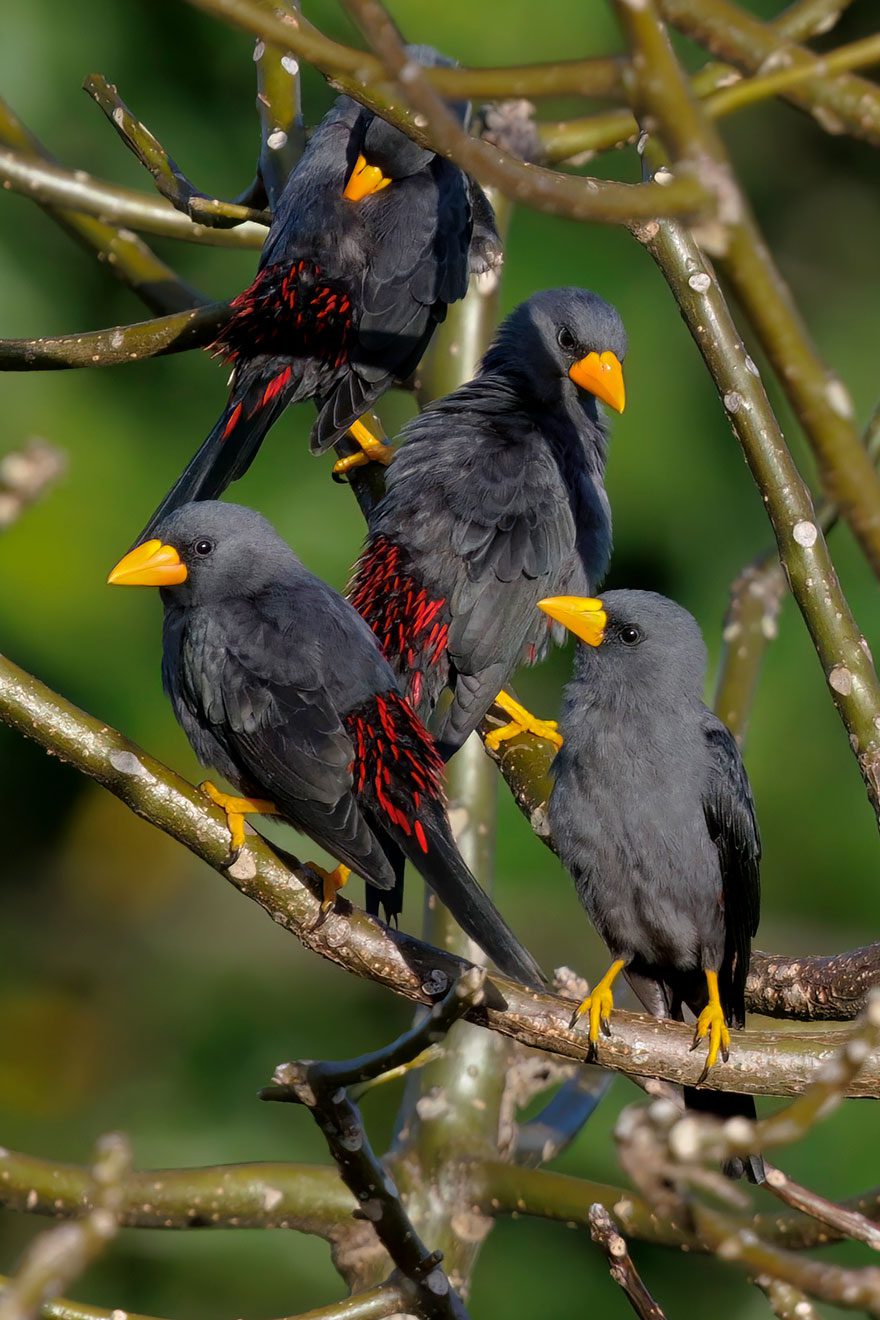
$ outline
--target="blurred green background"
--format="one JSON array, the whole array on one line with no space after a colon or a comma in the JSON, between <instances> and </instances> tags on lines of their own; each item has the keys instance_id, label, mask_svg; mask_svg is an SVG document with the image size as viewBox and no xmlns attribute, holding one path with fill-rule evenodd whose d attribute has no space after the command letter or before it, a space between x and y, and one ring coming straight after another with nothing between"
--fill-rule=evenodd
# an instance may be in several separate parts
<instances>
[{"instance_id":1,"label":"blurred green background","mask_svg":"<svg viewBox=\"0 0 880 1320\"><path fill-rule=\"evenodd\" d=\"M0 1144L49 1157L82 1162L97 1134L115 1126L130 1134L139 1167L285 1158L324 1160L323 1145L305 1112L258 1105L254 1094L282 1057L343 1055L377 1045L408 1022L408 1006L312 957L216 875L74 772L0 728L0 790L4 835L0 873ZM224 370L202 353L108 370L3 377L1 453L38 434L68 452L68 476L0 542L2 649L54 687L194 778L199 770L160 692L160 603L152 594L108 592L104 578L213 421L224 400ZM538 288L573 282L595 288L618 306L630 331L627 414L614 422L609 478L617 541L610 584L655 588L678 598L701 619L715 665L729 580L769 540L765 515L700 360L651 261L626 234L519 211L513 218L502 291L505 310ZM251 40L174 0L5 1L0 91L62 162L146 189L149 181L78 86L89 71L105 73L201 187L232 196L251 178L257 142ZM876 825L800 618L788 604L764 671L746 754L766 843L760 947L787 952L835 951L877 937ZM828 135L792 109L773 104L724 121L724 132L775 252L821 348L851 390L861 420L876 403L880 207L876 158L864 145ZM289 1315L341 1294L324 1244L290 1234L129 1232L74 1290L83 1300L183 1318ZM2 335L20 337L62 333L142 319L143 307L26 200L6 195L0 205ZM597 1L555 0L539 21L527 0L396 1L391 8L409 38L433 42L465 62L504 63L607 52L620 46L611 12ZM474 1286L475 1315L625 1314L586 1235L523 1220L501 1225L489 1241ZM309 407L286 415L233 497L261 508L311 567L341 589L363 530L353 500L306 451ZM606 962L558 865L531 835L502 789L497 897L545 967L568 963L593 976ZM874 1110L851 1103L783 1162L792 1173L833 1196L865 1186L864 1145L877 1134ZM672 1316L693 1305L697 1285L729 1317L766 1314L766 1303L723 1267L642 1248L636 1253L648 1281ZM155 240L154 246L189 280L219 299L249 282L256 256ZM608 1182L619 1179L610 1133L616 1111L635 1094L621 1081L560 1167ZM834 553L853 607L876 653L880 647L876 586L845 529L834 534ZM554 711L571 657L562 652L519 685L543 714ZM38 1222L0 1215L0 1269L8 1270ZM390 1086L365 1104L377 1142L388 1134L397 1097ZM308 16L335 37L352 38L334 0L311 0ZM877 8L857 0L832 42L867 34ZM305 73L305 113L314 123L331 99L322 79ZM636 178L634 152L599 163L618 178ZM812 476L796 426L774 390L789 439ZM418 929L421 895L411 883L405 925ZM408 402L389 400L388 419L404 417Z\"/></svg>"}]
</instances>

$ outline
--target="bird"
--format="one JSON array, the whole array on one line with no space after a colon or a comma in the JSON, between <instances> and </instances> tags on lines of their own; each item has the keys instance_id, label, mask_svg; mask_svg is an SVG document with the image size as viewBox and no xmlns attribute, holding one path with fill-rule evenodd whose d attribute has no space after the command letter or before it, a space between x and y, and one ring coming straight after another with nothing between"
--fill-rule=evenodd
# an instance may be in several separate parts
<instances>
[{"instance_id":1,"label":"bird","mask_svg":"<svg viewBox=\"0 0 880 1320\"><path fill-rule=\"evenodd\" d=\"M341 475L368 457L387 464L393 452L358 419L392 383L413 373L448 305L465 296L470 272L483 273L500 260L500 245L491 205L479 185L446 159L420 146L380 117L343 94L320 122L285 186L271 224L254 281L232 301L232 316L212 348L232 365L231 393L219 420L149 521L140 539L150 539L163 515L186 502L216 498L248 469L270 427L289 404L313 398L319 410L311 435L311 451L322 453L349 431L362 449L335 466ZM428 46L408 47L411 58L423 64L448 66L454 63ZM466 124L470 106L461 102L452 108Z\"/></svg>"},{"instance_id":2,"label":"bird","mask_svg":"<svg viewBox=\"0 0 880 1320\"><path fill-rule=\"evenodd\" d=\"M349 588L349 598L375 632L413 707L426 721L446 688L452 697L433 730L445 760L455 752L497 701L510 720L485 740L492 748L523 730L560 742L555 722L538 720L503 690L519 664L535 665L566 632L542 617L535 607L544 595L595 591L605 574L612 546L611 511L604 483L608 435L599 400L621 413L626 403L622 366L628 344L618 311L592 291L569 287L540 291L521 304L504 320L472 379L429 406L404 427L394 462L386 473L386 492L369 517L367 538Z\"/></svg>"},{"instance_id":3,"label":"bird","mask_svg":"<svg viewBox=\"0 0 880 1320\"><path fill-rule=\"evenodd\" d=\"M369 628L343 597L309 571L261 514L243 506L207 500L186 505L164 517L155 537L129 551L109 574L110 585L159 587L164 609L162 678L175 714L200 761L222 773L240 796L225 793L208 780L201 788L227 815L231 841L230 864L244 844L244 817L254 813L277 815L340 862L334 873L312 866L323 880L322 916L352 871L364 878L374 893L394 893L400 886L404 856L415 866L465 930L504 973L536 987L543 975L466 866L453 840L444 803L441 762L431 738L403 698Z\"/></svg>"},{"instance_id":4,"label":"bird","mask_svg":"<svg viewBox=\"0 0 880 1320\"><path fill-rule=\"evenodd\" d=\"M685 1008L696 1018L693 1048L708 1040L706 1063L695 1087L685 1087L685 1106L718 1115L756 1117L753 1098L697 1088L721 1055L727 1061L731 1028L744 1026L745 990L752 941L759 921L761 844L753 796L738 746L728 728L702 702L707 653L698 623L681 605L653 592L615 589L598 598L563 596L541 600L539 609L580 639L560 718L564 741L550 769L555 782L548 801L548 823L556 851L573 878L580 901L613 957L611 967L576 1010L571 1025L586 1014L593 1050L602 1031L609 1034L614 981L621 972L651 1015L684 1020ZM764 1166L756 1155L729 1171L761 1182Z\"/></svg>"}]
</instances>

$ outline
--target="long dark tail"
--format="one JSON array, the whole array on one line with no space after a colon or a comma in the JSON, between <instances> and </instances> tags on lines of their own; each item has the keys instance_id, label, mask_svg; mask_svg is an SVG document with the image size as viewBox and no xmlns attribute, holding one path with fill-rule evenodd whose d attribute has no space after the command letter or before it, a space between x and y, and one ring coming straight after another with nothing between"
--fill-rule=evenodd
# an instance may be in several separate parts
<instances>
[{"instance_id":1,"label":"long dark tail","mask_svg":"<svg viewBox=\"0 0 880 1320\"><path fill-rule=\"evenodd\" d=\"M753 1121L757 1118L753 1096L691 1087L683 1087L685 1106L690 1110L711 1115L723 1120L733 1117L744 1117ZM746 1177L750 1182L760 1185L765 1181L764 1163L760 1155L749 1155L743 1159L735 1158L724 1164L724 1173L733 1178Z\"/></svg>"},{"instance_id":2,"label":"long dark tail","mask_svg":"<svg viewBox=\"0 0 880 1320\"><path fill-rule=\"evenodd\" d=\"M546 979L537 963L515 936L490 898L481 887L464 862L451 835L445 813L438 804L423 802L416 830L408 834L397 826L388 829L395 841L440 899L449 909L462 929L470 936L503 973L534 988L546 987Z\"/></svg>"},{"instance_id":3,"label":"long dark tail","mask_svg":"<svg viewBox=\"0 0 880 1320\"><path fill-rule=\"evenodd\" d=\"M231 483L244 475L254 459L269 429L296 395L296 381L290 365L269 360L263 363L258 370L248 369L240 373L224 412L185 469L154 512L136 544L154 536L156 526L165 516L186 503L218 498Z\"/></svg>"}]
</instances>

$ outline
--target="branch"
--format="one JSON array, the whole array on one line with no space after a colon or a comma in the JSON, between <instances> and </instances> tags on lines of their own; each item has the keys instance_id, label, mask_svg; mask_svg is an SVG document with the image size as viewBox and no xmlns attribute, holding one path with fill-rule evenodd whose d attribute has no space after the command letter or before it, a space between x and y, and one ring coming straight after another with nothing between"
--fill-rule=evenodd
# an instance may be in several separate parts
<instances>
[{"instance_id":1,"label":"branch","mask_svg":"<svg viewBox=\"0 0 880 1320\"><path fill-rule=\"evenodd\" d=\"M219 229L196 223L166 202L135 190L105 183L80 170L72 171L10 150L0 149L0 184L45 205L97 216L105 223L119 224L166 237L218 247L260 249L265 239L265 226L248 221L231 229Z\"/></svg>"},{"instance_id":2,"label":"branch","mask_svg":"<svg viewBox=\"0 0 880 1320\"><path fill-rule=\"evenodd\" d=\"M645 1286L629 1255L625 1239L621 1236L604 1206L596 1202L590 1209L589 1219L591 1237L602 1249L607 1259L611 1278L623 1290L632 1309L643 1320L665 1320L664 1314Z\"/></svg>"},{"instance_id":3,"label":"branch","mask_svg":"<svg viewBox=\"0 0 880 1320\"><path fill-rule=\"evenodd\" d=\"M262 8L258 0L189 0L192 5L258 37L273 42L311 64L333 84L401 126L409 121L399 107L393 119L387 113L395 92L385 80L382 64L373 55L328 39L301 16L279 15L270 7ZM530 99L569 94L600 98L622 91L625 61L615 56L501 68L432 68L428 73L428 82L437 93L449 99L485 98L490 100L525 97ZM372 84L369 90L359 84Z\"/></svg>"},{"instance_id":4,"label":"branch","mask_svg":"<svg viewBox=\"0 0 880 1320\"><path fill-rule=\"evenodd\" d=\"M0 458L0 531L6 530L62 476L66 469L66 458L62 451L44 441L35 439L30 441L21 449L11 451Z\"/></svg>"},{"instance_id":5,"label":"branch","mask_svg":"<svg viewBox=\"0 0 880 1320\"><path fill-rule=\"evenodd\" d=\"M261 1099L305 1104L322 1130L341 1177L359 1204L356 1216L367 1219L396 1267L412 1286L413 1301L419 1315L447 1320L467 1320L464 1306L441 1267L442 1253L427 1249L407 1214L400 1194L371 1147L358 1109L345 1088L370 1080L391 1067L401 1067L444 1036L455 1021L484 1001L485 970L472 967L458 978L442 1000L435 1004L423 1022L383 1050L341 1063L295 1062L278 1066L271 1086L261 1091Z\"/></svg>"},{"instance_id":6,"label":"branch","mask_svg":"<svg viewBox=\"0 0 880 1320\"><path fill-rule=\"evenodd\" d=\"M55 1298L43 1302L38 1313L46 1320L119 1320L120 1309L109 1310L92 1306L65 1298ZM125 1310L126 1320L158 1320L157 1317L143 1315ZM0 1298L13 1281L9 1276L0 1274Z\"/></svg>"},{"instance_id":7,"label":"branch","mask_svg":"<svg viewBox=\"0 0 880 1320\"><path fill-rule=\"evenodd\" d=\"M101 262L106 264L114 275L133 290L150 309L159 314L171 313L203 303L207 300L195 289L187 285L139 239L133 234L116 228L80 211L52 206L43 202L42 209ZM0 144L31 160L52 164L52 159L38 140L29 132L7 104L0 98Z\"/></svg>"},{"instance_id":8,"label":"branch","mask_svg":"<svg viewBox=\"0 0 880 1320\"><path fill-rule=\"evenodd\" d=\"M859 1211L832 1201L793 1181L781 1170L765 1164L766 1174L765 1188L785 1204L803 1213L819 1224L830 1228L836 1238L846 1238L862 1242L876 1251L880 1249L880 1227Z\"/></svg>"},{"instance_id":9,"label":"branch","mask_svg":"<svg viewBox=\"0 0 880 1320\"><path fill-rule=\"evenodd\" d=\"M341 902L337 911L315 930L320 904L310 870L290 871L266 843L254 835L235 866L224 870L229 845L225 818L201 793L105 724L89 717L6 659L0 657L0 719L97 780L134 811L181 842L262 907L306 947L355 974L384 985L411 1000L432 1003L438 986L456 979L463 967L462 961L397 932ZM730 1064L717 1063L710 1080L716 1087L744 1093L786 1095L799 1093L812 1079L823 1058L847 1038L839 1032L775 1033L745 1030L738 1033ZM572 1001L531 991L492 973L485 1006L469 1011L468 1018L528 1045L583 1062L588 1054L585 1034L568 1030ZM673 1082L694 1084L701 1063L690 1053L691 1031L686 1025L615 1011L613 1036L600 1042L600 1063L615 1070L649 1075ZM874 1096L880 1094L880 1059L870 1059L849 1093Z\"/></svg>"},{"instance_id":10,"label":"branch","mask_svg":"<svg viewBox=\"0 0 880 1320\"><path fill-rule=\"evenodd\" d=\"M880 983L880 944L876 943L847 952L828 956L784 957L753 950L746 989L746 1002L750 1011L770 1017L806 1020L852 1020L864 1009L869 991Z\"/></svg>"},{"instance_id":11,"label":"branch","mask_svg":"<svg viewBox=\"0 0 880 1320\"><path fill-rule=\"evenodd\" d=\"M212 303L147 321L77 334L45 338L0 340L0 370L11 371L53 370L113 366L208 346L213 343L230 316L229 303Z\"/></svg>"},{"instance_id":12,"label":"branch","mask_svg":"<svg viewBox=\"0 0 880 1320\"><path fill-rule=\"evenodd\" d=\"M255 1163L193 1168L129 1171L121 1183L118 1213L120 1226L159 1229L263 1228L290 1229L332 1240L341 1222L355 1206L333 1169L314 1166L279 1163ZM0 1204L8 1209L62 1218L77 1218L96 1205L90 1172L78 1166L61 1164L5 1150L0 1155Z\"/></svg>"},{"instance_id":13,"label":"branch","mask_svg":"<svg viewBox=\"0 0 880 1320\"><path fill-rule=\"evenodd\" d=\"M853 0L794 0L772 24L775 30L782 30L784 24L786 37L791 41L801 42L826 33L834 27Z\"/></svg>"},{"instance_id":14,"label":"branch","mask_svg":"<svg viewBox=\"0 0 880 1320\"><path fill-rule=\"evenodd\" d=\"M168 200L175 209L209 227L228 228L247 222L268 226L271 218L267 213L214 198L200 190L185 176L176 163L144 124L139 121L120 97L117 88L99 74L88 75L83 84L84 89L102 110L124 143L136 158L150 173L160 194Z\"/></svg>"},{"instance_id":15,"label":"branch","mask_svg":"<svg viewBox=\"0 0 880 1320\"><path fill-rule=\"evenodd\" d=\"M795 465L758 376L737 331L718 286L691 236L681 226L665 221L635 231L664 274L712 376L771 519L782 563L822 664L836 708L845 725L874 810L880 814L880 684L836 574L806 486ZM874 480L877 476L864 450L860 449Z\"/></svg>"},{"instance_id":16,"label":"branch","mask_svg":"<svg viewBox=\"0 0 880 1320\"><path fill-rule=\"evenodd\" d=\"M130 1165L130 1154L127 1142L118 1134L110 1134L99 1141L90 1178L95 1203L89 1213L75 1223L53 1228L39 1235L27 1248L16 1275L8 1281L0 1294L0 1320L26 1320L40 1310L47 1300L56 1296L98 1256L118 1231L121 1186Z\"/></svg>"},{"instance_id":17,"label":"branch","mask_svg":"<svg viewBox=\"0 0 880 1320\"><path fill-rule=\"evenodd\" d=\"M821 1320L819 1314L803 1292L768 1275L759 1275L752 1281L765 1294L773 1314L780 1320Z\"/></svg>"},{"instance_id":18,"label":"branch","mask_svg":"<svg viewBox=\"0 0 880 1320\"><path fill-rule=\"evenodd\" d=\"M765 68L768 60L775 59L782 65L820 67L824 57L794 44L787 45L781 55L777 53L779 42L773 28L726 0L659 0L666 19L717 56L749 72ZM784 93L785 99L814 116L826 130L860 138L875 146L880 145L880 88L873 82L848 74L818 80L807 91L797 86Z\"/></svg>"},{"instance_id":19,"label":"branch","mask_svg":"<svg viewBox=\"0 0 880 1320\"><path fill-rule=\"evenodd\" d=\"M283 47L261 40L255 45L254 58L257 70L257 107L261 128L261 147L258 166L258 174L265 191L270 211L274 212L289 176L299 159L305 146L306 136L301 106L301 84L298 61ZM299 0L283 6L285 14L294 18L299 9ZM278 13L280 6L277 0L273 7Z\"/></svg>"},{"instance_id":20,"label":"branch","mask_svg":"<svg viewBox=\"0 0 880 1320\"><path fill-rule=\"evenodd\" d=\"M700 179L683 177L671 181L668 186L612 183L603 180L567 176L523 161L489 143L468 135L431 85L424 69L409 58L396 28L378 0L345 0L347 8L370 40L394 86L415 116L421 116L425 123L424 138L432 148L453 161L483 184L496 188L513 202L525 203L538 210L577 219L609 223L627 223L630 219L672 214L694 216L711 210L714 198Z\"/></svg>"}]
</instances>

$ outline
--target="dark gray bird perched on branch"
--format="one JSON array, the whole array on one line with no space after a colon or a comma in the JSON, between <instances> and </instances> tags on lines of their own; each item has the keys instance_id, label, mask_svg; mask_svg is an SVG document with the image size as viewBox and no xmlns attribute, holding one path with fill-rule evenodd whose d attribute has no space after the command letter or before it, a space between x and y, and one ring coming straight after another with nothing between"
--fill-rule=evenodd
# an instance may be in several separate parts
<instances>
[{"instance_id":1,"label":"dark gray bird perched on branch","mask_svg":"<svg viewBox=\"0 0 880 1320\"><path fill-rule=\"evenodd\" d=\"M544 599L539 608L586 644L577 647L572 680L566 689L561 720L564 743L553 764L555 784L548 803L548 819L557 853L573 877L580 900L613 956L612 966L573 1015L589 1014L589 1039L595 1047L601 1029L609 1033L613 980L622 972L650 1014L682 1020L685 1006L696 1016L694 1047L708 1036L708 1053L699 1086L720 1054L727 1061L731 1026L745 1025L745 984L760 907L759 869L761 849L751 790L736 742L724 724L702 702L707 652L696 620L678 604L648 591L611 591L602 600L567 597ZM686 1105L717 1115L756 1117L752 1097L685 1088ZM752 1156L746 1170L755 1182L763 1179L762 1161Z\"/></svg>"},{"instance_id":2,"label":"dark gray bird perched on branch","mask_svg":"<svg viewBox=\"0 0 880 1320\"><path fill-rule=\"evenodd\" d=\"M159 519L187 501L216 498L248 469L270 427L289 404L312 398L320 411L311 434L311 451L322 453L350 430L363 451L336 465L343 472L369 457L387 463L392 453L358 419L394 381L413 372L449 305L466 295L469 271L482 272L501 258L492 209L481 188L449 161L420 146L352 99L342 95L316 128L279 201L253 283L233 301L234 315L213 347L233 365L231 394L220 419L151 519L141 538L152 537ZM413 46L408 51L420 64L449 66L455 64L428 46ZM451 107L464 124L470 116L468 104Z\"/></svg>"},{"instance_id":3,"label":"dark gray bird perched on branch","mask_svg":"<svg viewBox=\"0 0 880 1320\"><path fill-rule=\"evenodd\" d=\"M131 550L110 573L110 584L160 586L164 610L163 682L177 717L201 762L218 769L243 796L234 798L207 784L202 787L228 815L233 855L244 842L244 817L249 813L276 814L343 863L330 875L313 866L324 878L325 912L352 869L380 893L397 890L406 856L463 927L504 973L536 986L542 984L542 974L465 865L452 838L443 798L441 761L429 735L403 698L370 630L346 600L307 570L261 515L242 506L203 502L182 507L161 521L158 537Z\"/></svg>"},{"instance_id":4,"label":"dark gray bird perched on branch","mask_svg":"<svg viewBox=\"0 0 880 1320\"><path fill-rule=\"evenodd\" d=\"M512 721L490 737L497 743L523 729L558 742L555 723L536 720L501 690L519 665L541 660L552 640L562 641L565 634L537 613L537 601L549 594L591 594L603 579L611 551L611 513L604 485L607 435L598 400L622 412L625 398L621 363L628 345L617 311L593 293L573 287L534 294L504 321L473 379L429 406L402 431L404 441L388 471L386 493L370 517L368 538L356 569L349 597L375 632L412 705L426 720L446 687L453 697L435 732L445 758L457 749L499 698Z\"/></svg>"}]
</instances>

